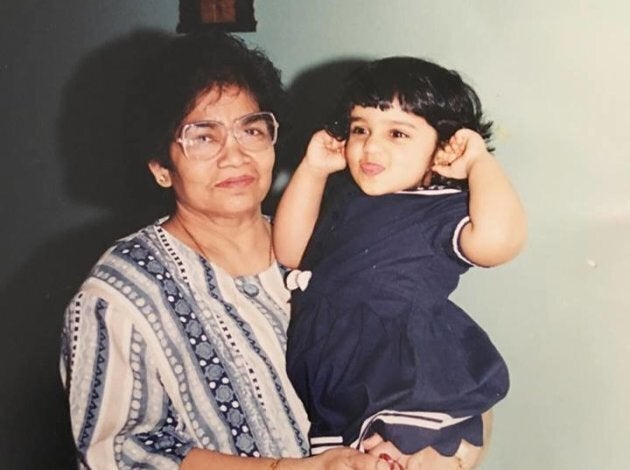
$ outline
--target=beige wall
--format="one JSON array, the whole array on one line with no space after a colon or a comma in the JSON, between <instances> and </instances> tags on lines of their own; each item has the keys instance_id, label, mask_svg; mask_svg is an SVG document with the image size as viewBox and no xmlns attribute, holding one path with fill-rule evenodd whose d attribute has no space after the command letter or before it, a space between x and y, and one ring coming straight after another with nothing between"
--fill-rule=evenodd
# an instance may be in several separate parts
<instances>
[{"instance_id":1,"label":"beige wall","mask_svg":"<svg viewBox=\"0 0 630 470\"><path fill-rule=\"evenodd\" d=\"M630 354L630 306L627 274L630 256L630 110L630 27L630 5L624 0L502 0L255 0L259 31L242 36L268 50L291 86L309 71L332 61L396 54L420 54L462 71L479 92L488 112L498 125L497 155L521 193L530 217L530 243L520 258L506 267L469 273L456 293L456 300L486 328L510 364L513 383L509 397L496 409L496 432L485 470L621 470L629 467L630 429L630 379L626 361ZM119 220L121 206L103 201L115 195L117 169L116 142L101 148L106 140L119 138L120 96L135 60L159 31L173 32L177 23L177 0L134 0L41 2L37 0L5 1L0 8L0 128L3 179L0 212L2 218L0 278L0 353L3 373L0 401L0 459L4 468L70 468L71 450L57 364L59 330L63 308L94 259L111 240L130 231L131 222ZM69 139L69 134L87 133L90 139ZM79 171L86 160L96 171Z\"/></svg>"},{"instance_id":2,"label":"beige wall","mask_svg":"<svg viewBox=\"0 0 630 470\"><path fill-rule=\"evenodd\" d=\"M490 470L626 469L630 436L630 304L628 276L630 261L630 44L630 4L622 1L540 0L509 2L498 0L341 0L260 0L255 2L259 31L242 36L266 49L284 72L288 84L304 70L337 59L403 54L424 56L461 71L478 90L488 113L497 123L496 154L514 181L527 207L530 223L529 245L519 259L504 267L467 274L457 292L455 299L485 327L509 362L512 379L511 394L496 408L496 426L492 449L484 468Z\"/></svg>"}]
</instances>

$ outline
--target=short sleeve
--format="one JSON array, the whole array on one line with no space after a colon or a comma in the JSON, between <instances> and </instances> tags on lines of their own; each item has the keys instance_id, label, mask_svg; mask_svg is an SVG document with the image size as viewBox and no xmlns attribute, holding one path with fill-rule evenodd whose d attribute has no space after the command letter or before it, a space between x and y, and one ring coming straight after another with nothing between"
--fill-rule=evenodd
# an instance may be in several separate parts
<instances>
[{"instance_id":1,"label":"short sleeve","mask_svg":"<svg viewBox=\"0 0 630 470\"><path fill-rule=\"evenodd\" d=\"M466 257L460 248L460 236L463 229L470 221L468 210L468 192L461 192L455 194L443 196L435 196L436 201L428 212L427 210L426 219L422 222L427 224L426 237L433 250L444 254L453 260L468 267L476 265Z\"/></svg>"},{"instance_id":2,"label":"short sleeve","mask_svg":"<svg viewBox=\"0 0 630 470\"><path fill-rule=\"evenodd\" d=\"M133 313L124 309L133 309L133 304L125 305L109 297L106 286L100 288L97 280L90 279L67 307L61 345L61 376L69 398L72 429L81 468L103 469L126 468L146 468L177 469L192 445L192 440L179 418L161 383L147 343L140 330L132 321Z\"/></svg>"}]
</instances>

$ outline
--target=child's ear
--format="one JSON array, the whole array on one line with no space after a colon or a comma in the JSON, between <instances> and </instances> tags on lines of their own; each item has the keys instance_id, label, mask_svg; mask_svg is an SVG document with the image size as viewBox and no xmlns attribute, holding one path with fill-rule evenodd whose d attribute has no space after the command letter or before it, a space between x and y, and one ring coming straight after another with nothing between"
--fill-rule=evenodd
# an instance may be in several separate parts
<instances>
[{"instance_id":1,"label":"child's ear","mask_svg":"<svg viewBox=\"0 0 630 470\"><path fill-rule=\"evenodd\" d=\"M429 166L421 180L421 187L426 188L436 184L436 178L441 176L432 170L432 168L437 165L444 165L444 147L449 141L443 141L441 142L437 142L436 147L430 161Z\"/></svg>"},{"instance_id":2,"label":"child's ear","mask_svg":"<svg viewBox=\"0 0 630 470\"><path fill-rule=\"evenodd\" d=\"M433 165L448 166L459 157L461 157L466 147L462 147L458 142L454 133L449 139L439 143L434 156Z\"/></svg>"},{"instance_id":3,"label":"child's ear","mask_svg":"<svg viewBox=\"0 0 630 470\"><path fill-rule=\"evenodd\" d=\"M426 188L431 187L432 183L434 172L429 168L426 172L421 181L421 187Z\"/></svg>"},{"instance_id":4,"label":"child's ear","mask_svg":"<svg viewBox=\"0 0 630 470\"><path fill-rule=\"evenodd\" d=\"M454 154L453 150L448 140L437 143L436 150L435 150L432 161L431 166L447 166L458 157Z\"/></svg>"},{"instance_id":5,"label":"child's ear","mask_svg":"<svg viewBox=\"0 0 630 470\"><path fill-rule=\"evenodd\" d=\"M148 164L149 169L153 175L158 185L164 188L168 188L172 186L171 174L169 170L161 165L157 160L151 160Z\"/></svg>"}]
</instances>

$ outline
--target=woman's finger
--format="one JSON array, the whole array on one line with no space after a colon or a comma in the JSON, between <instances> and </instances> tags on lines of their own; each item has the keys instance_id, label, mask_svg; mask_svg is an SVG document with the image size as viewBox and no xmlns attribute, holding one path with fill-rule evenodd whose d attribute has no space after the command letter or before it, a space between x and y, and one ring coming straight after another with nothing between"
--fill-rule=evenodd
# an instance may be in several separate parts
<instances>
[{"instance_id":1,"label":"woman's finger","mask_svg":"<svg viewBox=\"0 0 630 470\"><path fill-rule=\"evenodd\" d=\"M384 442L382 438L379 434L376 433L363 440L361 443L366 452L368 452L373 448L379 444L383 442Z\"/></svg>"}]
</instances>

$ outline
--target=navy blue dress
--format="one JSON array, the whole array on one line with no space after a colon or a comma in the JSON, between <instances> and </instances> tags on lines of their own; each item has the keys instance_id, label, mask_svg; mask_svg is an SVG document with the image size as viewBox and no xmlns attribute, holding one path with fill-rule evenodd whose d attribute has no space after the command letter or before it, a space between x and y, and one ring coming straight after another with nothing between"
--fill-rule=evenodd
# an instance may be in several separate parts
<instances>
[{"instance_id":1,"label":"navy blue dress","mask_svg":"<svg viewBox=\"0 0 630 470\"><path fill-rule=\"evenodd\" d=\"M342 189L329 209L322 214L305 253L300 270L311 271L312 276L305 290L292 291L292 313L288 331L287 368L289 376L305 406L311 422L310 436L314 451L319 444L323 449L332 444L356 445L359 436L377 432L407 454L431 446L444 455L454 455L462 439L479 446L483 444L481 415L506 395L509 385L507 366L485 332L463 311L448 299L462 274L470 267L458 250L457 241L460 229L468 219L468 192L426 190L420 194L393 194L375 197L365 195L352 183ZM415 422L411 412L434 412ZM384 410L380 419L370 420L372 416Z\"/></svg>"}]
</instances>

